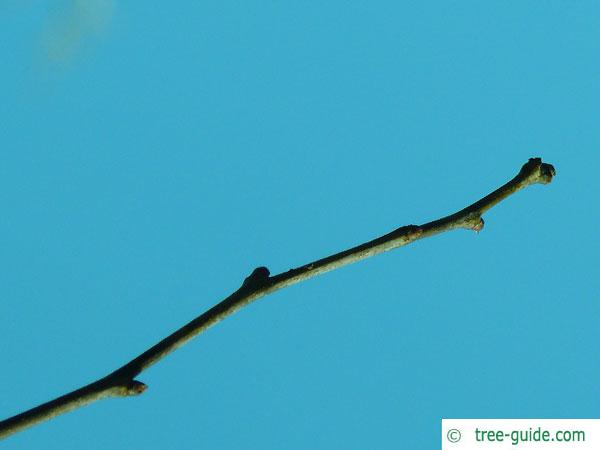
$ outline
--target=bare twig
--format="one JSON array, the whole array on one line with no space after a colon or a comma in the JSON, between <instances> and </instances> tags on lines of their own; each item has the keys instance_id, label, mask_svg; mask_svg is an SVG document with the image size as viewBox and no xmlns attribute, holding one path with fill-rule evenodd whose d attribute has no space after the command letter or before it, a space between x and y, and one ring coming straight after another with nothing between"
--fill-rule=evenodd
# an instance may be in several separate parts
<instances>
[{"instance_id":1,"label":"bare twig","mask_svg":"<svg viewBox=\"0 0 600 450\"><path fill-rule=\"evenodd\" d=\"M480 231L484 224L482 214L510 195L532 184L538 183L545 184L550 183L555 173L553 166L542 162L540 158L531 158L514 178L493 192L471 205L449 216L419 226L411 225L401 227L385 235L355 247L271 277L267 267L256 268L244 281L239 289L213 307L120 368L103 378L79 389L0 422L0 439L66 412L107 397L120 397L138 395L146 389L146 384L134 379L140 373L209 327L257 299L273 292L317 275L410 243L416 240L458 228Z\"/></svg>"}]
</instances>

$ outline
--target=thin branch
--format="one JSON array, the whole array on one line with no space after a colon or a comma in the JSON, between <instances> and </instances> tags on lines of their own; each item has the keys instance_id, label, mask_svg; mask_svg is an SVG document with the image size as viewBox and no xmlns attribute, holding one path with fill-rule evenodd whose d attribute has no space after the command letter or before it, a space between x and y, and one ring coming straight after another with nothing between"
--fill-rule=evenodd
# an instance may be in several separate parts
<instances>
[{"instance_id":1,"label":"thin branch","mask_svg":"<svg viewBox=\"0 0 600 450\"><path fill-rule=\"evenodd\" d=\"M134 378L140 373L203 331L241 308L262 297L283 288L320 274L436 234L459 228L469 229L479 232L483 227L482 214L495 205L512 194L532 184L540 183L545 184L550 183L555 173L554 166L542 162L540 158L531 158L514 178L493 192L469 206L451 215L419 226L411 225L401 227L385 235L355 247L271 277L267 267L258 267L245 279L240 288L216 305L109 375L79 389L0 422L0 439L66 412L107 397L120 397L137 395L143 392L147 386Z\"/></svg>"}]
</instances>

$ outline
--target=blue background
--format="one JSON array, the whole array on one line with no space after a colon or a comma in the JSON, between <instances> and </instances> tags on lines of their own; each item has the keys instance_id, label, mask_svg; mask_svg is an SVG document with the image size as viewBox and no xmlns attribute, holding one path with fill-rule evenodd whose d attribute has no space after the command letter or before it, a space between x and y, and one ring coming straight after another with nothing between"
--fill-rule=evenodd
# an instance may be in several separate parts
<instances>
[{"instance_id":1,"label":"blue background","mask_svg":"<svg viewBox=\"0 0 600 450\"><path fill-rule=\"evenodd\" d=\"M88 1L11 2L0 3L1 100L0 107L0 328L0 416L7 417L107 374L229 294L259 264L277 273L373 238L402 225L429 221L460 209L512 178L529 157L540 156L557 167L557 177L551 185L529 187L485 214L486 226L480 235L462 230L438 236L308 281L260 300L214 327L138 377L150 387L138 398L106 400L22 432L1 443L5 449L412 449L439 448L441 417L599 417L598 201L600 3L591 1L450 2L344 1L264 2L227 0L175 3Z\"/></svg>"}]
</instances>

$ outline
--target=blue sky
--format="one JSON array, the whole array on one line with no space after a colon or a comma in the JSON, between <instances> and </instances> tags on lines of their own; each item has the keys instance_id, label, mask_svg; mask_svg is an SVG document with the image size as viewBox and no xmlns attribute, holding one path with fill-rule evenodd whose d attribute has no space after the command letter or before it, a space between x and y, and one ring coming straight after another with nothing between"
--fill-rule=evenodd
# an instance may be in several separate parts
<instances>
[{"instance_id":1,"label":"blue sky","mask_svg":"<svg viewBox=\"0 0 600 450\"><path fill-rule=\"evenodd\" d=\"M487 213L483 233L459 231L435 237L297 285L263 299L222 322L138 377L150 387L141 397L103 401L8 438L2 448L161 449L396 449L439 448L441 417L598 418L599 330L597 208L600 162L598 133L600 4L591 1L451 2L261 2L205 1L168 5L104 0L21 2L0 3L1 102L0 107L0 238L1 416L7 417L105 375L228 295L258 264L278 273L375 237L408 223L423 223L463 208L514 176L528 157L539 156L557 167L553 184L528 188Z\"/></svg>"}]
</instances>

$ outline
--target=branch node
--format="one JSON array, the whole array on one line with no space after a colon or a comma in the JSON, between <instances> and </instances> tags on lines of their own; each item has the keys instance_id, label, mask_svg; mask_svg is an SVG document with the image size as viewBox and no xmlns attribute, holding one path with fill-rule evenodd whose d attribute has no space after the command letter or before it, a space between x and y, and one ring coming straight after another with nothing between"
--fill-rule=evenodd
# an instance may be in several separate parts
<instances>
[{"instance_id":1,"label":"branch node","mask_svg":"<svg viewBox=\"0 0 600 450\"><path fill-rule=\"evenodd\" d=\"M479 233L483 228L485 223L483 219L480 215L473 215L465 220L464 224L464 228L475 231L477 233Z\"/></svg>"},{"instance_id":2,"label":"branch node","mask_svg":"<svg viewBox=\"0 0 600 450\"><path fill-rule=\"evenodd\" d=\"M422 227L415 225L407 225L399 228L394 231L396 235L404 239L407 243L419 238L422 235L423 231Z\"/></svg>"},{"instance_id":3,"label":"branch node","mask_svg":"<svg viewBox=\"0 0 600 450\"><path fill-rule=\"evenodd\" d=\"M414 225L409 225L403 228L406 228L406 236L407 240L411 241L418 238L422 235L423 231L423 230L420 226Z\"/></svg>"},{"instance_id":4,"label":"branch node","mask_svg":"<svg viewBox=\"0 0 600 450\"><path fill-rule=\"evenodd\" d=\"M127 385L123 386L124 390L124 395L127 396L133 396L138 395L142 393L146 390L148 386L144 383L137 380L131 380Z\"/></svg>"},{"instance_id":5,"label":"branch node","mask_svg":"<svg viewBox=\"0 0 600 450\"><path fill-rule=\"evenodd\" d=\"M251 289L257 289L267 284L269 279L270 272L267 267L262 266L254 269L252 273L245 279L242 285L242 288Z\"/></svg>"}]
</instances>

